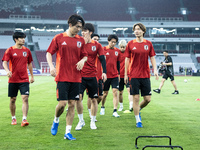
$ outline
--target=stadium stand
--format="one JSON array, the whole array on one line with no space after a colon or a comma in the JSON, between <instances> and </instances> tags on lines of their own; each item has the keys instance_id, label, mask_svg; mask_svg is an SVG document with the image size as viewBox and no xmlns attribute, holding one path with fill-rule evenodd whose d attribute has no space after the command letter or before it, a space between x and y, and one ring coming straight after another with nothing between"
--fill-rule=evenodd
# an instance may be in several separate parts
<instances>
[{"instance_id":1,"label":"stadium stand","mask_svg":"<svg viewBox=\"0 0 200 150\"><path fill-rule=\"evenodd\" d=\"M36 53L37 58L40 65L41 68L41 62L47 62L46 57L46 51L35 51ZM51 56L54 58L52 58L54 63L55 61L56 63L56 55Z\"/></svg>"}]
</instances>

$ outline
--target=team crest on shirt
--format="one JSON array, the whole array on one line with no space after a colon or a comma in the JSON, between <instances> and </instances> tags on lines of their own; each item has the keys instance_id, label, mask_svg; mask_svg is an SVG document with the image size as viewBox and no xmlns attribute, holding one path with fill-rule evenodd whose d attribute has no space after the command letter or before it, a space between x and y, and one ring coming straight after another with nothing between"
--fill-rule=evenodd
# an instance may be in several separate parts
<instances>
[{"instance_id":1,"label":"team crest on shirt","mask_svg":"<svg viewBox=\"0 0 200 150\"><path fill-rule=\"evenodd\" d=\"M23 52L23 56L26 57L27 56L27 52Z\"/></svg>"},{"instance_id":2,"label":"team crest on shirt","mask_svg":"<svg viewBox=\"0 0 200 150\"><path fill-rule=\"evenodd\" d=\"M148 50L148 45L144 45L144 49L147 50Z\"/></svg>"},{"instance_id":3,"label":"team crest on shirt","mask_svg":"<svg viewBox=\"0 0 200 150\"><path fill-rule=\"evenodd\" d=\"M118 56L118 52L116 51L115 50L115 55Z\"/></svg>"},{"instance_id":4,"label":"team crest on shirt","mask_svg":"<svg viewBox=\"0 0 200 150\"><path fill-rule=\"evenodd\" d=\"M77 47L80 48L82 44L80 41L77 41Z\"/></svg>"},{"instance_id":5,"label":"team crest on shirt","mask_svg":"<svg viewBox=\"0 0 200 150\"><path fill-rule=\"evenodd\" d=\"M96 51L96 46L92 46L92 51Z\"/></svg>"}]
</instances>

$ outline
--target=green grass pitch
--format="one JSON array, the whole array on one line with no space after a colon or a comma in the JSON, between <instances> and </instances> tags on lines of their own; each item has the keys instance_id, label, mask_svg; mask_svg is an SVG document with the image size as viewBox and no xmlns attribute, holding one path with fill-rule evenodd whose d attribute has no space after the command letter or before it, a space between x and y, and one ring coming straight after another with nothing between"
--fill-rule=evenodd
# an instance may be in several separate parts
<instances>
[{"instance_id":1,"label":"green grass pitch","mask_svg":"<svg viewBox=\"0 0 200 150\"><path fill-rule=\"evenodd\" d=\"M60 118L60 123L57 135L52 137L50 130L54 118L55 106L57 105L56 96L56 85L52 76L35 76L35 83L30 85L29 109L28 116L29 126L25 127L21 127L22 113L21 109L22 103L20 93L17 98L16 105L16 115L18 124L14 126L11 125L11 116L9 108L9 99L7 95L8 80L6 76L0 76L0 150L20 150L24 149L29 150L57 149L84 150L129 150L134 149L135 139L137 136L152 135L166 135L172 137L172 145L180 145L186 150L199 150L200 128L200 101L194 101L198 98L200 98L200 77L175 77L175 81L177 84L180 95L171 95L174 90L172 85L169 80L166 81L161 92L161 94L153 93L151 103L141 111L142 120L144 128L137 129L135 125L135 118L133 114L124 114L123 112L119 112L120 118L116 118L112 117L113 106L112 101L112 92L110 91L105 105L106 107L106 113L103 117L99 115L100 105L99 106L97 117L98 122L96 124L98 128L97 130L91 130L89 125L90 121L86 105L87 97L85 96L83 101L84 109L84 117L86 124L81 131L75 131L75 128L78 122L77 112L75 115L71 133L78 139L75 141L64 140L66 110ZM146 145L168 145L168 139L152 139L144 138L138 140L138 146L140 150ZM125 88L124 93L124 110L129 108L127 92ZM152 89L158 88L161 78L157 82L153 76L151 80ZM183 82L185 78L189 81L187 83Z\"/></svg>"}]
</instances>

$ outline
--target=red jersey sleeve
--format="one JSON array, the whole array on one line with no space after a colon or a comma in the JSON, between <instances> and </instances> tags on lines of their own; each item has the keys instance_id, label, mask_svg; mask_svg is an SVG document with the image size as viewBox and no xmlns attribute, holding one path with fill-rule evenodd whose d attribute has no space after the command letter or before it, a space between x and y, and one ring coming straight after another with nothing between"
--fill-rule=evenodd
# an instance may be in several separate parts
<instances>
[{"instance_id":1,"label":"red jersey sleeve","mask_svg":"<svg viewBox=\"0 0 200 150\"><path fill-rule=\"evenodd\" d=\"M10 60L11 56L10 52L10 48L8 48L5 52L3 57L2 60L3 61L7 61L8 62Z\"/></svg>"},{"instance_id":2,"label":"red jersey sleeve","mask_svg":"<svg viewBox=\"0 0 200 150\"><path fill-rule=\"evenodd\" d=\"M47 50L47 52L51 53L52 55L57 52L59 48L58 47L57 39L58 35L56 35L52 40L51 44L50 45Z\"/></svg>"},{"instance_id":3,"label":"red jersey sleeve","mask_svg":"<svg viewBox=\"0 0 200 150\"><path fill-rule=\"evenodd\" d=\"M156 55L152 44L150 41L150 49L149 56L152 57Z\"/></svg>"},{"instance_id":4,"label":"red jersey sleeve","mask_svg":"<svg viewBox=\"0 0 200 150\"><path fill-rule=\"evenodd\" d=\"M129 48L129 43L128 43L125 50L125 57L126 57L130 58L131 56L131 54Z\"/></svg>"},{"instance_id":5,"label":"red jersey sleeve","mask_svg":"<svg viewBox=\"0 0 200 150\"><path fill-rule=\"evenodd\" d=\"M118 56L117 61L121 61L121 53L119 49L118 50Z\"/></svg>"},{"instance_id":6,"label":"red jersey sleeve","mask_svg":"<svg viewBox=\"0 0 200 150\"><path fill-rule=\"evenodd\" d=\"M99 56L104 55L104 50L102 46L100 46L102 45L98 43L98 54Z\"/></svg>"},{"instance_id":7,"label":"red jersey sleeve","mask_svg":"<svg viewBox=\"0 0 200 150\"><path fill-rule=\"evenodd\" d=\"M33 60L32 55L30 49L29 51L28 64L30 64Z\"/></svg>"}]
</instances>

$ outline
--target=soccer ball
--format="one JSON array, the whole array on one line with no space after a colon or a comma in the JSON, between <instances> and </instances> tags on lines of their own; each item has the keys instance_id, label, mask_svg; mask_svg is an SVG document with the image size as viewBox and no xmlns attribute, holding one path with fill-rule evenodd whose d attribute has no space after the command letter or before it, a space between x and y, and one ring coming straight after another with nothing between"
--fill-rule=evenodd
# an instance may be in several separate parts
<instances>
[{"instance_id":1,"label":"soccer ball","mask_svg":"<svg viewBox=\"0 0 200 150\"><path fill-rule=\"evenodd\" d=\"M184 79L184 82L187 83L187 79Z\"/></svg>"}]
</instances>

